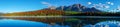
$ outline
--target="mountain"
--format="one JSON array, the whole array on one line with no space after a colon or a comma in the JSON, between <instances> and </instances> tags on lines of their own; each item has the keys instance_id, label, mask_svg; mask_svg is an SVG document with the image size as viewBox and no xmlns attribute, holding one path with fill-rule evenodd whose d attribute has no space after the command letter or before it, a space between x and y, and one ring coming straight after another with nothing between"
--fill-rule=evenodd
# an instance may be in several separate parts
<instances>
[{"instance_id":1,"label":"mountain","mask_svg":"<svg viewBox=\"0 0 120 27\"><path fill-rule=\"evenodd\" d=\"M65 6L61 6L56 8L56 10L61 10L66 11L70 11L83 12L102 12L94 7L90 8L83 6L80 4L73 4L75 5Z\"/></svg>"},{"instance_id":2,"label":"mountain","mask_svg":"<svg viewBox=\"0 0 120 27\"><path fill-rule=\"evenodd\" d=\"M70 5L70 6L60 6L60 7L54 7L54 6L53 7L45 8L41 10L27 11L27 12L16 12L16 13L8 13L8 14L4 14L4 16L64 16L64 15L75 15L76 14L76 15L86 15L85 13L87 12L87 15L91 15L91 12L93 13L93 12L101 12L100 10L97 10L96 8L93 7L92 8L88 8L88 7L83 6L81 4L74 4L74 5ZM81 12L83 12L81 13ZM84 13L85 12L85 13Z\"/></svg>"}]
</instances>

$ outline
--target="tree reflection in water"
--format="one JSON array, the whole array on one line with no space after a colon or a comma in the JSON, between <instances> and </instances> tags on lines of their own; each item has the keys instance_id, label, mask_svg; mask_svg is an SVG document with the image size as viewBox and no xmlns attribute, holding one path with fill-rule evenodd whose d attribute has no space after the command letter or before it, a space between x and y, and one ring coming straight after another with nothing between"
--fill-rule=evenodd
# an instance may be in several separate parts
<instances>
[{"instance_id":1,"label":"tree reflection in water","mask_svg":"<svg viewBox=\"0 0 120 27\"><path fill-rule=\"evenodd\" d=\"M18 17L20 18L16 17L11 17L13 18L3 18L6 19L11 19L24 20L31 21L42 22L48 24L50 24L50 26L59 25L66 26L67 25L71 27L114 27L118 27L119 24L120 26L119 21L120 21L119 18L87 18L73 17ZM103 21L107 21L105 22L102 24ZM117 22L115 25L114 22ZM116 21L112 21L111 20L115 20ZM107 22L111 22L110 21L112 22L110 23ZM113 26L111 26L111 25L112 25ZM117 25L117 26L116 26L116 25Z\"/></svg>"}]
</instances>

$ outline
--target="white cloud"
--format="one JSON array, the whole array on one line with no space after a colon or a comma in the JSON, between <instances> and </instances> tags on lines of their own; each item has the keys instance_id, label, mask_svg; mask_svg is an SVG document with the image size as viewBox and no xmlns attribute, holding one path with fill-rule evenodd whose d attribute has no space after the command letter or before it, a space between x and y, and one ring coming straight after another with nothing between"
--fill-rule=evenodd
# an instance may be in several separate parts
<instances>
[{"instance_id":1,"label":"white cloud","mask_svg":"<svg viewBox=\"0 0 120 27\"><path fill-rule=\"evenodd\" d=\"M111 3L111 5L114 5L114 3Z\"/></svg>"},{"instance_id":2,"label":"white cloud","mask_svg":"<svg viewBox=\"0 0 120 27\"><path fill-rule=\"evenodd\" d=\"M101 4L103 3L98 3Z\"/></svg>"},{"instance_id":3,"label":"white cloud","mask_svg":"<svg viewBox=\"0 0 120 27\"><path fill-rule=\"evenodd\" d=\"M98 9L106 9L110 8L110 6L106 4L98 3L100 4L93 4L92 8L93 7L94 7Z\"/></svg>"},{"instance_id":4,"label":"white cloud","mask_svg":"<svg viewBox=\"0 0 120 27\"><path fill-rule=\"evenodd\" d=\"M49 7L53 6L49 3L47 2L40 2L43 4L48 6Z\"/></svg>"},{"instance_id":5,"label":"white cloud","mask_svg":"<svg viewBox=\"0 0 120 27\"><path fill-rule=\"evenodd\" d=\"M88 5L93 4L90 2L88 2Z\"/></svg>"},{"instance_id":6,"label":"white cloud","mask_svg":"<svg viewBox=\"0 0 120 27\"><path fill-rule=\"evenodd\" d=\"M111 4L111 2L107 2L107 4Z\"/></svg>"},{"instance_id":7,"label":"white cloud","mask_svg":"<svg viewBox=\"0 0 120 27\"><path fill-rule=\"evenodd\" d=\"M47 2L40 2L43 4L50 4Z\"/></svg>"},{"instance_id":8,"label":"white cloud","mask_svg":"<svg viewBox=\"0 0 120 27\"><path fill-rule=\"evenodd\" d=\"M107 4L113 5L115 4L111 2L107 2Z\"/></svg>"},{"instance_id":9,"label":"white cloud","mask_svg":"<svg viewBox=\"0 0 120 27\"><path fill-rule=\"evenodd\" d=\"M105 6L106 9L110 8L110 6Z\"/></svg>"}]
</instances>

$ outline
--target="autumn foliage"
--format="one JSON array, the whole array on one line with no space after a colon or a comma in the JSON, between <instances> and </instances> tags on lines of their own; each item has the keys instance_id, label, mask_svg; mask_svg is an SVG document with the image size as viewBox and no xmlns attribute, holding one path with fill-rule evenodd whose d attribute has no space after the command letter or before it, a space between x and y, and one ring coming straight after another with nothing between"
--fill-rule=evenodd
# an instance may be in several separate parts
<instances>
[{"instance_id":1,"label":"autumn foliage","mask_svg":"<svg viewBox=\"0 0 120 27\"><path fill-rule=\"evenodd\" d=\"M4 14L4 16L60 16L64 15L65 12L61 10L38 10L36 11L32 11L24 12L20 12L12 13Z\"/></svg>"}]
</instances>

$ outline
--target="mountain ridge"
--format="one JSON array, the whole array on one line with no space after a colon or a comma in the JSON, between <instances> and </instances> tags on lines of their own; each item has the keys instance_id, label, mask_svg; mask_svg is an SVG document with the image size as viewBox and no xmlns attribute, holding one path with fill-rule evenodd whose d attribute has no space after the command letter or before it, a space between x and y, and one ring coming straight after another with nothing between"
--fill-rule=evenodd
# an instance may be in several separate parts
<instances>
[{"instance_id":1,"label":"mountain ridge","mask_svg":"<svg viewBox=\"0 0 120 27\"><path fill-rule=\"evenodd\" d=\"M70 11L83 12L103 12L99 10L94 7L90 8L83 6L80 4L72 4L74 5L66 6L61 6L56 8L56 10L61 10L66 11Z\"/></svg>"}]
</instances>

